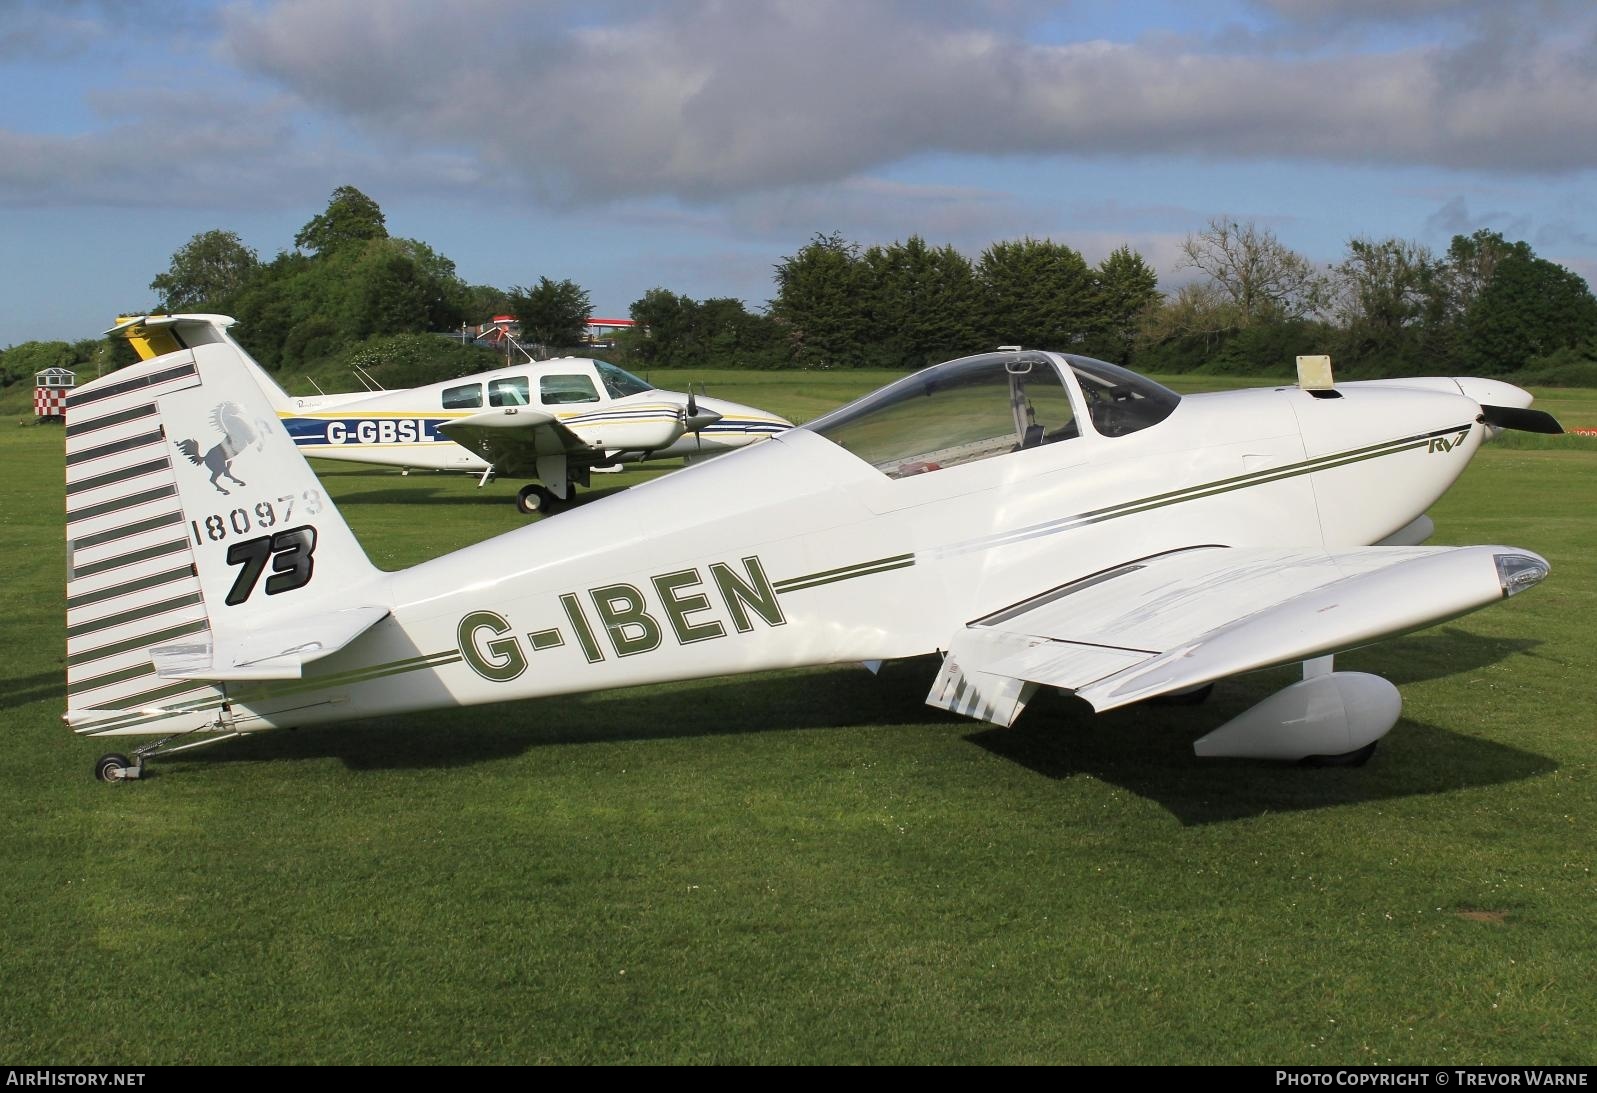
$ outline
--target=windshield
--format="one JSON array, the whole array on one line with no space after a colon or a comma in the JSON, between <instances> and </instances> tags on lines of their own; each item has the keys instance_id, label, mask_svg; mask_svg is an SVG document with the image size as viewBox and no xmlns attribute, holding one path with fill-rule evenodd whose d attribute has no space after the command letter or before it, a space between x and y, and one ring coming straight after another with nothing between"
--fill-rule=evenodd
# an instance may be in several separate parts
<instances>
[{"instance_id":1,"label":"windshield","mask_svg":"<svg viewBox=\"0 0 1597 1093\"><path fill-rule=\"evenodd\" d=\"M653 390L652 385L619 367L604 361L595 360L594 364L606 390L612 398L620 398Z\"/></svg>"},{"instance_id":2,"label":"windshield","mask_svg":"<svg viewBox=\"0 0 1597 1093\"><path fill-rule=\"evenodd\" d=\"M925 369L806 426L868 462L890 478L903 478L1073 438L1079 435L1069 396L1052 361L1044 354L1005 352L970 357Z\"/></svg>"},{"instance_id":3,"label":"windshield","mask_svg":"<svg viewBox=\"0 0 1597 1093\"><path fill-rule=\"evenodd\" d=\"M1179 394L1145 377L1113 364L1085 356L1065 354L1065 358L1079 382L1093 426L1103 436L1114 437L1127 435L1161 422L1172 413L1180 400Z\"/></svg>"}]
</instances>

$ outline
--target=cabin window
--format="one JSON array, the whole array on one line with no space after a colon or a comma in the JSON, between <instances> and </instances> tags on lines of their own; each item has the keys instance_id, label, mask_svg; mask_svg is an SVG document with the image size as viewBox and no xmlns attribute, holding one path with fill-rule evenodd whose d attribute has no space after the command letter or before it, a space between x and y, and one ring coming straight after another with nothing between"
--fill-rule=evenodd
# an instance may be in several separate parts
<instances>
[{"instance_id":1,"label":"cabin window","mask_svg":"<svg viewBox=\"0 0 1597 1093\"><path fill-rule=\"evenodd\" d=\"M481 408L483 404L482 384L468 384L444 389L442 393L442 408L447 409L460 409Z\"/></svg>"},{"instance_id":2,"label":"cabin window","mask_svg":"<svg viewBox=\"0 0 1597 1093\"><path fill-rule=\"evenodd\" d=\"M1103 436L1116 437L1136 432L1162 421L1173 412L1181 397L1177 393L1147 378L1110 363L1078 355L1065 355L1080 385L1094 429Z\"/></svg>"},{"instance_id":3,"label":"cabin window","mask_svg":"<svg viewBox=\"0 0 1597 1093\"><path fill-rule=\"evenodd\" d=\"M1007 352L970 357L925 370L828 415L808 426L893 478L903 478L1070 439L1079 435L1070 397L1052 361L1042 354Z\"/></svg>"},{"instance_id":4,"label":"cabin window","mask_svg":"<svg viewBox=\"0 0 1597 1093\"><path fill-rule=\"evenodd\" d=\"M595 360L594 363L603 384L611 398L617 399L654 390L652 386L644 380L622 369L607 362Z\"/></svg>"},{"instance_id":5,"label":"cabin window","mask_svg":"<svg viewBox=\"0 0 1597 1093\"><path fill-rule=\"evenodd\" d=\"M581 374L566 374L540 376L540 398L544 405L560 405L599 402L600 398L591 377Z\"/></svg>"},{"instance_id":6,"label":"cabin window","mask_svg":"<svg viewBox=\"0 0 1597 1093\"><path fill-rule=\"evenodd\" d=\"M489 384L489 404L494 407L511 406L525 406L530 404L529 381L523 376L494 379Z\"/></svg>"}]
</instances>

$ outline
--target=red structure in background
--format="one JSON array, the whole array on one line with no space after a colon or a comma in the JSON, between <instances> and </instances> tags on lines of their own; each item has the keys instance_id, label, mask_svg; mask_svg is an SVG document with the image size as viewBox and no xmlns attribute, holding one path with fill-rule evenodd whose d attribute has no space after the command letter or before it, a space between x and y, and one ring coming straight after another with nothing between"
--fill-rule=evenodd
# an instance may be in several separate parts
<instances>
[{"instance_id":1,"label":"red structure in background","mask_svg":"<svg viewBox=\"0 0 1597 1093\"><path fill-rule=\"evenodd\" d=\"M60 423L65 423L67 397L75 385L75 373L65 368L53 367L37 373L34 403L36 419Z\"/></svg>"}]
</instances>

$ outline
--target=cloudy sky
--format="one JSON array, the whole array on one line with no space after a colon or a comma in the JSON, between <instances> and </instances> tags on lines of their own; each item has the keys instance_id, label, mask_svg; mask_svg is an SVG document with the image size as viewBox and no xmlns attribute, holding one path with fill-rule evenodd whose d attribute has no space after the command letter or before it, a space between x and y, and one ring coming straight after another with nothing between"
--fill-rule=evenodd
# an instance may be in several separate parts
<instances>
[{"instance_id":1,"label":"cloudy sky","mask_svg":"<svg viewBox=\"0 0 1597 1093\"><path fill-rule=\"evenodd\" d=\"M1060 0L545 0L0 0L0 347L29 339L91 337L121 311L150 305L149 282L193 233L224 227L269 258L345 183L377 199L393 234L422 239L453 259L467 281L506 286L569 276L589 289L598 315L617 314L655 284L697 297L734 295L761 306L772 293L771 265L821 231L871 244L918 234L976 256L992 240L1031 235L1067 242L1094 260L1128 242L1175 284L1178 242L1216 214L1255 219L1316 261L1336 261L1350 236L1402 236L1444 249L1452 234L1490 227L1597 281L1597 5L1587 0Z\"/></svg>"}]
</instances>

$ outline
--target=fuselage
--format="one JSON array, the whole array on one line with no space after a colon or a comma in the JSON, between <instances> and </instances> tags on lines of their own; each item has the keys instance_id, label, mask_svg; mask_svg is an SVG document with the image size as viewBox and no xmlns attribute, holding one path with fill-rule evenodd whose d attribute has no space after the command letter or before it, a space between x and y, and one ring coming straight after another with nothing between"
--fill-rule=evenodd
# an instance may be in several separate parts
<instances>
[{"instance_id":1,"label":"fuselage","mask_svg":"<svg viewBox=\"0 0 1597 1093\"><path fill-rule=\"evenodd\" d=\"M307 667L303 680L237 688L230 700L231 725L243 730L796 666L889 659L933 652L969 620L1128 561L1197 545L1333 548L1378 543L1414 522L1457 478L1481 442L1480 406L1456 390L1357 387L1323 398L1294 387L1197 396L1144 395L1074 369L1075 358L1031 353L1024 374L1031 387L1017 399L1013 363L998 362L1000 413L1014 415L1014 435L1001 444L970 438L981 389L972 386L941 416L936 369L916 375L924 386L850 418L844 411L765 443L383 578L376 594L392 614L354 645ZM949 438L909 436L915 429L960 431Z\"/></svg>"},{"instance_id":2,"label":"fuselage","mask_svg":"<svg viewBox=\"0 0 1597 1093\"><path fill-rule=\"evenodd\" d=\"M696 404L720 418L694 433L681 428L688 395L656 389L608 363L587 358L563 358L520 367L511 367L400 391L289 398L278 406L278 414L302 454L332 460L434 470L485 471L491 464L480 454L442 434L441 427L496 408L526 408L550 414L592 449L597 460L608 463L724 453L786 430L792 425L776 415L731 401L699 396Z\"/></svg>"}]
</instances>

